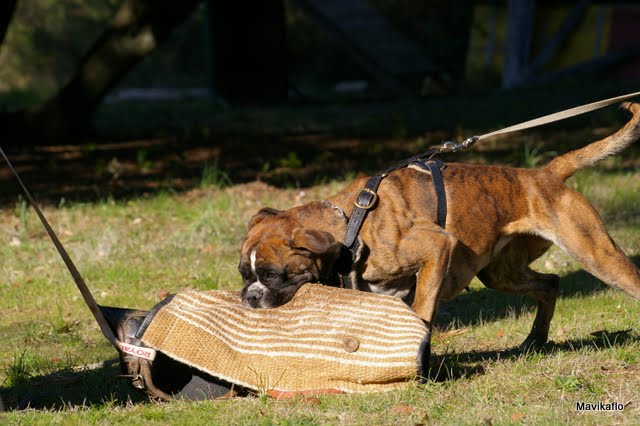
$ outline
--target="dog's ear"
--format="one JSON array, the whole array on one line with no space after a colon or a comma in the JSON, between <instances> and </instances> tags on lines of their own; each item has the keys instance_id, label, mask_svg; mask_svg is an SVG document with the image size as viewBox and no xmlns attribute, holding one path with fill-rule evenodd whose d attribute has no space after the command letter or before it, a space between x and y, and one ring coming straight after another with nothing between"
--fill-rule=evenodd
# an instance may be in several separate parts
<instances>
[{"instance_id":1,"label":"dog's ear","mask_svg":"<svg viewBox=\"0 0 640 426\"><path fill-rule=\"evenodd\" d=\"M263 220L268 217L278 215L284 211L268 207L264 207L257 212L249 221L248 224L247 229L250 229L257 224Z\"/></svg>"},{"instance_id":2,"label":"dog's ear","mask_svg":"<svg viewBox=\"0 0 640 426\"><path fill-rule=\"evenodd\" d=\"M295 249L308 252L317 255L323 254L332 249L336 242L332 234L328 232L310 229L298 228L292 232L291 246Z\"/></svg>"},{"instance_id":3,"label":"dog's ear","mask_svg":"<svg viewBox=\"0 0 640 426\"><path fill-rule=\"evenodd\" d=\"M351 252L342 242L337 242L332 234L328 232L310 229L298 228L292 232L291 247L305 255L310 257L322 259L324 265L338 273L345 273L349 271L351 266Z\"/></svg>"}]
</instances>

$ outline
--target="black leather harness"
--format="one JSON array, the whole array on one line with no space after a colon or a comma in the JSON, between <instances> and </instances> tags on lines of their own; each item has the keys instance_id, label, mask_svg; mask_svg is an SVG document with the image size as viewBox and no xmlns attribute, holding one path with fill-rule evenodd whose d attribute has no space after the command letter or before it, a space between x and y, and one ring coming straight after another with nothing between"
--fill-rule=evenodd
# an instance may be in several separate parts
<instances>
[{"instance_id":1,"label":"black leather harness","mask_svg":"<svg viewBox=\"0 0 640 426\"><path fill-rule=\"evenodd\" d=\"M378 196L377 192L382 180L394 171L412 165L418 167L431 175L437 199L437 224L444 229L446 225L447 209L446 195L442 173L445 165L442 161L433 158L439 151L434 149L421 154L404 160L370 177L358 194L354 202L355 207L348 221L344 244L351 252L353 269L357 266L357 258L359 257L358 236L365 219L370 210L374 209L378 201ZM343 287L357 289L354 271L352 270L347 274L342 274L340 278Z\"/></svg>"},{"instance_id":2,"label":"black leather harness","mask_svg":"<svg viewBox=\"0 0 640 426\"><path fill-rule=\"evenodd\" d=\"M344 244L352 250L363 223L369 211L374 208L378 200L377 191L381 182L390 173L401 168L411 165L415 165L431 174L433 183L437 198L437 222L440 227L445 228L447 211L446 200L443 177L441 172L445 166L443 162L437 159L431 158L438 152L434 150L402 161L387 169L380 173L371 176L365 185L360 191L354 203L356 207L349 219Z\"/></svg>"}]
</instances>

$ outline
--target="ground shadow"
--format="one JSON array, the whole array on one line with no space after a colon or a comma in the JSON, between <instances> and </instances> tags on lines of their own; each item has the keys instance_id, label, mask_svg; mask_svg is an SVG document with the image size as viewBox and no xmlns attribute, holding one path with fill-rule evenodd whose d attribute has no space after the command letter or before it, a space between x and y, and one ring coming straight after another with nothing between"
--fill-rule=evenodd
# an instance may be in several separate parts
<instances>
[{"instance_id":1,"label":"ground shadow","mask_svg":"<svg viewBox=\"0 0 640 426\"><path fill-rule=\"evenodd\" d=\"M528 356L519 351L517 346L508 349L491 351L474 351L459 353L446 353L438 355L432 355L429 378L434 381L441 382L457 380L484 374L483 363L504 360L512 360ZM632 330L624 330L612 331L603 330L592 333L589 338L573 339L560 342L550 342L533 352L549 355L560 352L576 352L585 348L600 349L626 346L640 341L640 337L632 334Z\"/></svg>"},{"instance_id":2,"label":"ground shadow","mask_svg":"<svg viewBox=\"0 0 640 426\"><path fill-rule=\"evenodd\" d=\"M0 401L8 411L32 409L66 410L78 407L101 406L108 404L112 406L124 406L136 403L145 403L150 400L145 394L131 386L126 379L119 377L120 371L117 365L109 367L81 372L62 371L28 380L12 387L0 389ZM507 349L491 351L474 351L459 353L432 354L428 379L438 382L446 382L485 374L483 363L504 360L513 360L527 355L520 352L516 347ZM558 342L550 342L534 352L550 355L559 352L575 352L587 348L604 349L614 347L622 347L640 341L640 337L632 335L631 330L604 331L593 332L589 337Z\"/></svg>"},{"instance_id":3,"label":"ground shadow","mask_svg":"<svg viewBox=\"0 0 640 426\"><path fill-rule=\"evenodd\" d=\"M120 366L116 363L108 367L78 372L65 370L42 376L33 377L10 387L0 388L0 396L4 404L4 410L21 410L29 408L58 410L106 404L117 406L124 406L128 404L148 401L147 396L142 392L132 387L125 378L119 377L121 373Z\"/></svg>"}]
</instances>

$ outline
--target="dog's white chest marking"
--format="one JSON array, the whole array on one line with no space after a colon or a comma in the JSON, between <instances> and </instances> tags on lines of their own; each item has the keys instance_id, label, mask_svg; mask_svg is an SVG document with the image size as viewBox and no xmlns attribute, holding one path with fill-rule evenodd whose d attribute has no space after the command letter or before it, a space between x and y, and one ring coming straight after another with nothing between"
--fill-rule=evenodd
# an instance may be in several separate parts
<instances>
[{"instance_id":1,"label":"dog's white chest marking","mask_svg":"<svg viewBox=\"0 0 640 426\"><path fill-rule=\"evenodd\" d=\"M411 288L406 288L388 287L383 285L369 284L369 288L372 293L379 294L388 295L403 299L411 292Z\"/></svg>"}]
</instances>

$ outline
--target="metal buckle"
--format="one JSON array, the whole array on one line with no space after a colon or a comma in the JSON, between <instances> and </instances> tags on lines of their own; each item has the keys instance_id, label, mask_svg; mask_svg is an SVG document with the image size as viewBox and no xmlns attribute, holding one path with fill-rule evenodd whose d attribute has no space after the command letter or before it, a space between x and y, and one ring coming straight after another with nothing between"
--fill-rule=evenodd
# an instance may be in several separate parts
<instances>
[{"instance_id":1,"label":"metal buckle","mask_svg":"<svg viewBox=\"0 0 640 426\"><path fill-rule=\"evenodd\" d=\"M438 147L439 152L456 152L462 149L467 149L475 144L479 140L479 136L473 136L466 139L460 143L456 143L452 141L446 141L439 149Z\"/></svg>"},{"instance_id":2,"label":"metal buckle","mask_svg":"<svg viewBox=\"0 0 640 426\"><path fill-rule=\"evenodd\" d=\"M376 192L368 188L362 188L356 199L354 202L355 206L361 209L367 210L372 208L375 204L378 198L378 196ZM364 204L359 201L361 196L364 196L370 195L372 197Z\"/></svg>"},{"instance_id":3,"label":"metal buckle","mask_svg":"<svg viewBox=\"0 0 640 426\"><path fill-rule=\"evenodd\" d=\"M137 374L136 376L132 378L131 383L132 386L138 389L145 389L146 387L145 381L143 376L141 374Z\"/></svg>"}]
</instances>

